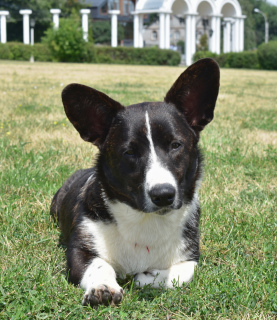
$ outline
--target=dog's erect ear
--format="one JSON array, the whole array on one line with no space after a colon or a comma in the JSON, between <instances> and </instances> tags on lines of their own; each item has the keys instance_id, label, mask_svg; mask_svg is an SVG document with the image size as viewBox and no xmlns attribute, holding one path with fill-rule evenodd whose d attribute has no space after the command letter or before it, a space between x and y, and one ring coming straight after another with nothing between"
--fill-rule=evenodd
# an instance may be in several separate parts
<instances>
[{"instance_id":1,"label":"dog's erect ear","mask_svg":"<svg viewBox=\"0 0 277 320\"><path fill-rule=\"evenodd\" d=\"M104 141L108 132L113 119L119 110L125 109L120 103L119 103L110 98L105 94L87 86L79 84L71 84L65 87L62 93L62 99L64 106L65 112L68 118L80 134L81 137L86 141L92 142L99 147Z\"/></svg>"},{"instance_id":2,"label":"dog's erect ear","mask_svg":"<svg viewBox=\"0 0 277 320\"><path fill-rule=\"evenodd\" d=\"M213 59L206 58L198 61L185 70L179 77L168 92L164 100L165 102L173 104L185 115L186 119L192 128L197 132L201 131L213 118L213 114L219 89L219 80L220 76L218 64Z\"/></svg>"}]
</instances>

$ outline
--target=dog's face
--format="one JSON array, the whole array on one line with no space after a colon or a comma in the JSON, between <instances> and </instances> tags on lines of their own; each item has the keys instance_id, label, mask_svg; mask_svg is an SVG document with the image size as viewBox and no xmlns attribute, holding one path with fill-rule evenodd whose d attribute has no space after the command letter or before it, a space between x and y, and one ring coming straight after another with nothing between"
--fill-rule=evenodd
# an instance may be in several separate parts
<instances>
[{"instance_id":1,"label":"dog's face","mask_svg":"<svg viewBox=\"0 0 277 320\"><path fill-rule=\"evenodd\" d=\"M173 209L178 209L185 203L191 201L198 181L201 174L200 164L201 160L197 146L199 138L199 133L212 118L219 87L219 70L217 65L212 59L204 59L199 61L186 70L177 80L167 94L163 102L147 102L129 106L125 108L120 104L97 90L78 84L69 85L64 89L62 97L67 116L79 132L82 138L93 143L99 147L100 151L97 170L107 197L111 200L116 200L127 204L134 208L144 212L154 212L160 214L165 214Z\"/></svg>"},{"instance_id":2,"label":"dog's face","mask_svg":"<svg viewBox=\"0 0 277 320\"><path fill-rule=\"evenodd\" d=\"M153 212L164 214L172 209L179 209L185 201L189 201L192 194L191 190L195 188L195 180L199 174L197 141L197 137L182 115L173 105L161 102L156 103L144 103L130 106L118 113L114 120L107 137L102 147L99 161L100 173L106 191L110 199L116 199L144 212Z\"/></svg>"}]
</instances>

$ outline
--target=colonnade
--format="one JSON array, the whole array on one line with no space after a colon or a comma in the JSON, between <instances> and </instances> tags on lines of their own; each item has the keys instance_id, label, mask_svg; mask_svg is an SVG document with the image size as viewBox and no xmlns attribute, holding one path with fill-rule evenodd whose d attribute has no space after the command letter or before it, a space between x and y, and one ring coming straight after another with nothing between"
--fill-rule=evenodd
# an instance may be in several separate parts
<instances>
[{"instance_id":1,"label":"colonnade","mask_svg":"<svg viewBox=\"0 0 277 320\"><path fill-rule=\"evenodd\" d=\"M30 45L30 17L32 13L32 10L26 9L18 11L23 17L23 43L28 45L29 43ZM9 15L9 11L0 11L0 33L1 43L6 43L7 41L7 16ZM80 13L82 17L82 21L83 37L85 41L88 41L88 16L90 13L90 9L82 9L81 8ZM58 29L59 27L59 16L62 10L58 9L50 9L50 13L52 14L52 19L54 28Z\"/></svg>"}]
</instances>

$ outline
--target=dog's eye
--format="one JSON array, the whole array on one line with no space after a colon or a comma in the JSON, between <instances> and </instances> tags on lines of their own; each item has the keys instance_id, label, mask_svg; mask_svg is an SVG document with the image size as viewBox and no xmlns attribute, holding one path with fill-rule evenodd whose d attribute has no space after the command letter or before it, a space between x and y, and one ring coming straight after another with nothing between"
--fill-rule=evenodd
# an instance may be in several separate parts
<instances>
[{"instance_id":1,"label":"dog's eye","mask_svg":"<svg viewBox=\"0 0 277 320\"><path fill-rule=\"evenodd\" d=\"M135 156L135 153L133 149L128 149L128 150L124 152L124 155L131 157L131 156Z\"/></svg>"},{"instance_id":2,"label":"dog's eye","mask_svg":"<svg viewBox=\"0 0 277 320\"><path fill-rule=\"evenodd\" d=\"M181 145L181 144L177 142L173 142L171 145L171 148L175 150L179 149Z\"/></svg>"}]
</instances>

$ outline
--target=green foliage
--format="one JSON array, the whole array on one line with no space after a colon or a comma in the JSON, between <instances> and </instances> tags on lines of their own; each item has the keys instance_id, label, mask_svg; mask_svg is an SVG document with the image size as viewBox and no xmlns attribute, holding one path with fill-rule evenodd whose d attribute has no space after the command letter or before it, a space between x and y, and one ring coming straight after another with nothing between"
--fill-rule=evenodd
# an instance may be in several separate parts
<instances>
[{"instance_id":1,"label":"green foliage","mask_svg":"<svg viewBox=\"0 0 277 320\"><path fill-rule=\"evenodd\" d=\"M220 67L231 68L257 69L260 69L257 53L258 52L254 51L232 52L218 55L218 54L207 51L198 51L200 52L196 52L193 58L193 61L196 61L200 59L208 57L216 60L220 66Z\"/></svg>"},{"instance_id":2,"label":"green foliage","mask_svg":"<svg viewBox=\"0 0 277 320\"><path fill-rule=\"evenodd\" d=\"M200 59L207 58L213 58L217 57L217 54L209 51L198 51L194 54L193 59L194 62Z\"/></svg>"},{"instance_id":3,"label":"green foliage","mask_svg":"<svg viewBox=\"0 0 277 320\"><path fill-rule=\"evenodd\" d=\"M208 37L206 33L205 33L200 37L200 41L198 46L197 47L197 51L208 51Z\"/></svg>"},{"instance_id":4,"label":"green foliage","mask_svg":"<svg viewBox=\"0 0 277 320\"><path fill-rule=\"evenodd\" d=\"M5 44L0 43L0 59L11 60L13 59L13 55L11 51L9 46Z\"/></svg>"},{"instance_id":5,"label":"green foliage","mask_svg":"<svg viewBox=\"0 0 277 320\"><path fill-rule=\"evenodd\" d=\"M54 60L62 62L81 62L85 60L86 56L86 43L83 37L83 32L79 20L72 18L68 18L66 19L60 19L60 23L58 29L51 27L47 30L45 38L44 37L43 42L47 44L51 51Z\"/></svg>"},{"instance_id":6,"label":"green foliage","mask_svg":"<svg viewBox=\"0 0 277 320\"><path fill-rule=\"evenodd\" d=\"M31 18L35 19L36 23L35 28L35 42L40 42L45 32L50 26L52 21L52 17L49 11L52 8L61 8L61 17L67 17L71 15L72 11L77 11L78 13L80 9L86 7L84 4L84 1L68 0L50 0L52 1L44 0L6 0L0 2L0 9L8 10L10 13L10 18L7 22L8 26L7 27L8 33L7 35L8 41L22 41L22 36L23 32L22 27L22 16L19 12L20 8L21 9L27 8L32 10Z\"/></svg>"},{"instance_id":7,"label":"green foliage","mask_svg":"<svg viewBox=\"0 0 277 320\"><path fill-rule=\"evenodd\" d=\"M80 39L73 38L76 39L76 52L71 53L75 47L68 44L66 44L66 48L68 48L68 55L64 54L64 52L52 51L55 50L46 44L48 43L36 44L33 46L25 45L22 43L8 43L0 45L0 59L19 60L28 61L33 54L35 61L51 61L55 60L60 61L77 62L98 63L121 64L148 65L167 65L172 66L180 64L180 53L170 50L163 50L156 48L143 48L121 47L113 48L109 46L95 46L91 43L87 43L82 40L82 47L80 44ZM52 36L55 32L51 31ZM64 40L61 41L63 45Z\"/></svg>"},{"instance_id":8,"label":"green foliage","mask_svg":"<svg viewBox=\"0 0 277 320\"><path fill-rule=\"evenodd\" d=\"M0 44L0 59L6 60L10 60L29 61L31 56L32 54L35 60L36 61L52 61L52 57L50 49L44 44L38 43L33 46L22 44L24 43L13 42L9 42L5 44Z\"/></svg>"},{"instance_id":9,"label":"green foliage","mask_svg":"<svg viewBox=\"0 0 277 320\"><path fill-rule=\"evenodd\" d=\"M168 66L178 65L180 62L180 53L170 50L162 50L154 47L152 48L141 48L119 47L115 48L102 46L100 47L95 47L96 53L96 63L110 63L123 64L146 65L170 65Z\"/></svg>"},{"instance_id":10,"label":"green foliage","mask_svg":"<svg viewBox=\"0 0 277 320\"><path fill-rule=\"evenodd\" d=\"M259 67L259 63L256 51L244 51L242 52L232 52L225 54L223 54L224 60L224 67L235 68L254 69L258 69Z\"/></svg>"},{"instance_id":11,"label":"green foliage","mask_svg":"<svg viewBox=\"0 0 277 320\"><path fill-rule=\"evenodd\" d=\"M177 43L178 50L182 53L186 52L185 51L185 42L183 40L179 40Z\"/></svg>"},{"instance_id":12,"label":"green foliage","mask_svg":"<svg viewBox=\"0 0 277 320\"><path fill-rule=\"evenodd\" d=\"M38 43L34 45L32 49L32 53L35 61L52 61L52 58L50 49L48 47L41 43Z\"/></svg>"},{"instance_id":13,"label":"green foliage","mask_svg":"<svg viewBox=\"0 0 277 320\"><path fill-rule=\"evenodd\" d=\"M264 41L265 33L265 24L263 16L260 14L254 13L254 8L257 8L264 12L268 16L269 26L270 26L269 39L272 40L276 39L277 35L277 18L276 20L277 12L277 7L270 4L265 0L260 1L254 0L238 0L242 8L242 12L248 17L245 20L245 50L255 49L260 44Z\"/></svg>"},{"instance_id":14,"label":"green foliage","mask_svg":"<svg viewBox=\"0 0 277 320\"><path fill-rule=\"evenodd\" d=\"M262 68L268 70L277 70L277 41L270 41L270 42L260 45L258 49L258 56L259 62Z\"/></svg>"},{"instance_id":15,"label":"green foliage","mask_svg":"<svg viewBox=\"0 0 277 320\"><path fill-rule=\"evenodd\" d=\"M25 61L29 60L32 54L32 47L29 45L24 45L23 43L13 42L9 42L7 45L11 53L11 56L13 60Z\"/></svg>"},{"instance_id":16,"label":"green foliage","mask_svg":"<svg viewBox=\"0 0 277 320\"><path fill-rule=\"evenodd\" d=\"M92 30L94 41L97 44L101 44L110 45L111 43L111 21L109 20L107 21L93 21L92 26ZM122 25L118 23L118 40L119 42L124 39L124 29Z\"/></svg>"}]
</instances>

